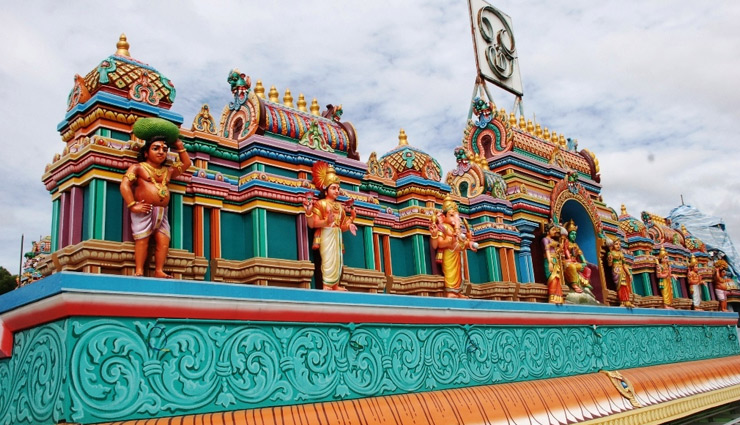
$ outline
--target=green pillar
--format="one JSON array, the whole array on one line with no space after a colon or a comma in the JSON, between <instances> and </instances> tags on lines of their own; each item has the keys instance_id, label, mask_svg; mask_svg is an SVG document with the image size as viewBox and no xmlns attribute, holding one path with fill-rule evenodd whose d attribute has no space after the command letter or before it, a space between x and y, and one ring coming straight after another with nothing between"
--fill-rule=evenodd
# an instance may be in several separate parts
<instances>
[{"instance_id":1,"label":"green pillar","mask_svg":"<svg viewBox=\"0 0 740 425\"><path fill-rule=\"evenodd\" d=\"M87 223L83 223L87 228L87 235L89 235L89 239L96 239L101 240L105 239L106 201L106 181L99 179L92 179L89 185L89 196L84 207L87 211L86 217L88 218Z\"/></svg>"},{"instance_id":2,"label":"green pillar","mask_svg":"<svg viewBox=\"0 0 740 425\"><path fill-rule=\"evenodd\" d=\"M59 219L60 199L58 198L52 202L52 208L51 247L51 252L56 252L59 248Z\"/></svg>"},{"instance_id":3,"label":"green pillar","mask_svg":"<svg viewBox=\"0 0 740 425\"><path fill-rule=\"evenodd\" d=\"M254 257L267 257L267 225L266 216L267 218L266 210L262 208L255 208L252 214L253 244Z\"/></svg>"},{"instance_id":4,"label":"green pillar","mask_svg":"<svg viewBox=\"0 0 740 425\"><path fill-rule=\"evenodd\" d=\"M183 202L183 195L178 193L172 193L170 200L170 212L171 218L170 222L171 226L171 247L175 249L183 249L183 209L184 211Z\"/></svg>"},{"instance_id":5,"label":"green pillar","mask_svg":"<svg viewBox=\"0 0 740 425\"><path fill-rule=\"evenodd\" d=\"M703 285L699 285L701 286L702 294L702 299L703 301L707 301L711 300L711 296L707 285L705 284Z\"/></svg>"},{"instance_id":6,"label":"green pillar","mask_svg":"<svg viewBox=\"0 0 740 425\"><path fill-rule=\"evenodd\" d=\"M497 250L494 246L490 246L484 249L485 261L488 263L486 268L488 273L487 276L489 282L497 282L502 280L501 273L501 269Z\"/></svg>"},{"instance_id":7,"label":"green pillar","mask_svg":"<svg viewBox=\"0 0 740 425\"><path fill-rule=\"evenodd\" d=\"M654 295L652 290L652 286L650 280L649 274L647 273L642 273L641 276L642 276L642 280L644 291L644 295L646 296L650 296Z\"/></svg>"},{"instance_id":8,"label":"green pillar","mask_svg":"<svg viewBox=\"0 0 740 425\"><path fill-rule=\"evenodd\" d=\"M418 234L412 236L412 241L414 260L415 270L415 274L430 274L427 270L425 258L425 253L423 236Z\"/></svg>"},{"instance_id":9,"label":"green pillar","mask_svg":"<svg viewBox=\"0 0 740 425\"><path fill-rule=\"evenodd\" d=\"M371 270L375 270L375 258L374 253L373 234L373 230L372 226L364 226L363 229L363 237L365 257L365 268Z\"/></svg>"}]
</instances>

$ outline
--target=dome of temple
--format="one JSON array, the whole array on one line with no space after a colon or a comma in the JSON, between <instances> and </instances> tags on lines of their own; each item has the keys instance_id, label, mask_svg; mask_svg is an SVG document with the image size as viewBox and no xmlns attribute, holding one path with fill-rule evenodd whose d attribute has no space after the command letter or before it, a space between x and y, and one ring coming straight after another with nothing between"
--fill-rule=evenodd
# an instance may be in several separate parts
<instances>
[{"instance_id":1,"label":"dome of temple","mask_svg":"<svg viewBox=\"0 0 740 425\"><path fill-rule=\"evenodd\" d=\"M394 180L409 175L416 175L429 180L440 181L442 173L441 167L437 161L425 152L408 144L407 135L402 128L399 134L399 143L397 147L382 156L379 162L381 163L386 174Z\"/></svg>"},{"instance_id":2,"label":"dome of temple","mask_svg":"<svg viewBox=\"0 0 740 425\"><path fill-rule=\"evenodd\" d=\"M130 46L126 38L122 33L116 45L117 49L115 53L101 61L98 66L88 73L85 77L75 75L75 84L69 96L68 103L68 111L78 104L83 103L100 91L104 91L133 100L168 109L174 101L176 92L173 83L167 78L152 67L131 57L128 50Z\"/></svg>"},{"instance_id":3,"label":"dome of temple","mask_svg":"<svg viewBox=\"0 0 740 425\"><path fill-rule=\"evenodd\" d=\"M645 225L643 222L628 214L624 205L621 205L621 213L618 218L620 228L625 234L628 239L636 236L647 237L648 233Z\"/></svg>"}]
</instances>

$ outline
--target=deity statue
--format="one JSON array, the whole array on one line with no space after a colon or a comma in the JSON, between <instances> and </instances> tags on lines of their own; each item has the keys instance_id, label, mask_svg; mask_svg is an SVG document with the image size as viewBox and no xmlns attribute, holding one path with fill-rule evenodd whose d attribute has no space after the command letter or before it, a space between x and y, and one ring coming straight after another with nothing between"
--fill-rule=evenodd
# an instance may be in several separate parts
<instances>
[{"instance_id":1,"label":"deity statue","mask_svg":"<svg viewBox=\"0 0 740 425\"><path fill-rule=\"evenodd\" d=\"M567 240L564 241L562 246L565 282L574 292L579 293L585 292L593 297L590 281L591 270L588 268L588 264L581 250L576 242L577 230L578 228L572 219L566 225L566 230L568 234Z\"/></svg>"},{"instance_id":2,"label":"deity statue","mask_svg":"<svg viewBox=\"0 0 740 425\"><path fill-rule=\"evenodd\" d=\"M607 260L608 264L612 269L612 276L617 288L617 294L620 301L620 306L631 308L635 306L631 303L632 289L632 275L628 264L626 263L624 254L621 247L621 241L617 239L613 243L607 255Z\"/></svg>"},{"instance_id":3,"label":"deity statue","mask_svg":"<svg viewBox=\"0 0 740 425\"><path fill-rule=\"evenodd\" d=\"M692 254L687 273L687 278L690 290L692 294L693 306L693 310L701 310L700 306L702 299L702 291L705 284L702 280L698 270L698 263L695 257Z\"/></svg>"},{"instance_id":4,"label":"deity statue","mask_svg":"<svg viewBox=\"0 0 740 425\"><path fill-rule=\"evenodd\" d=\"M163 270L168 253L170 238L170 226L168 220L168 206L170 198L168 182L185 172L192 164L183 143L179 138L179 128L170 122L160 118L141 118L134 123L133 134L146 142L138 154L138 163L131 165L126 172L120 185L120 192L126 205L130 212L132 234L134 241L135 276L144 276L144 268L148 255L148 246L150 238L153 234L155 242L155 268L154 277L173 278ZM169 148L174 148L179 159L173 164L168 166L166 162Z\"/></svg>"},{"instance_id":5,"label":"deity statue","mask_svg":"<svg viewBox=\"0 0 740 425\"><path fill-rule=\"evenodd\" d=\"M661 247L658 257L655 261L656 265L656 276L659 280L658 284L663 298L664 308L668 309L672 309L673 296L672 279L673 278L669 259L664 247Z\"/></svg>"},{"instance_id":6,"label":"deity statue","mask_svg":"<svg viewBox=\"0 0 740 425\"><path fill-rule=\"evenodd\" d=\"M727 294L729 279L726 274L727 274L728 265L725 260L720 259L715 261L713 276L713 281L716 297L719 302L719 310L725 312L727 311Z\"/></svg>"},{"instance_id":7,"label":"deity statue","mask_svg":"<svg viewBox=\"0 0 740 425\"><path fill-rule=\"evenodd\" d=\"M561 228L554 222L548 224L546 236L542 240L545 256L545 271L547 279L547 284L550 303L563 304L562 279L563 274L562 265L561 245L560 241L561 235Z\"/></svg>"},{"instance_id":8,"label":"deity statue","mask_svg":"<svg viewBox=\"0 0 740 425\"><path fill-rule=\"evenodd\" d=\"M320 160L314 163L312 171L314 184L320 192L319 200L315 201L310 194L303 203L306 213L306 217L308 226L317 230L313 243L312 249L318 249L320 254L323 286L323 290L347 291L339 285L343 266L343 249L342 232L349 230L355 236L357 228L354 222L356 215L352 198L345 205L336 200L340 194L340 180L332 166Z\"/></svg>"},{"instance_id":9,"label":"deity statue","mask_svg":"<svg viewBox=\"0 0 740 425\"><path fill-rule=\"evenodd\" d=\"M441 253L441 259L438 257L443 269L446 297L451 298L466 298L461 292L463 276L462 269L462 254L467 248L477 252L478 244L472 241L472 230L466 220L459 217L458 206L448 195L443 202L441 213L436 210L430 221L429 229L431 234L431 247Z\"/></svg>"}]
</instances>

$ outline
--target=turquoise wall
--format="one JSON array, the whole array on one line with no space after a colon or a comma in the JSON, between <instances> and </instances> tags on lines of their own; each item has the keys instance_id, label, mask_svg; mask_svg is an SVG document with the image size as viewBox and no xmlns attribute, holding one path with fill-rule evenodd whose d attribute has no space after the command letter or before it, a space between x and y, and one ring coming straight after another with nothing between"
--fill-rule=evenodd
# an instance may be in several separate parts
<instances>
[{"instance_id":1,"label":"turquoise wall","mask_svg":"<svg viewBox=\"0 0 740 425\"><path fill-rule=\"evenodd\" d=\"M89 318L73 317L15 333L12 357L0 360L0 424L54 424L61 420L88 423L190 414L330 401L561 377L590 373L737 355L739 350L734 326L571 326L557 327L310 323L254 322L128 318Z\"/></svg>"}]
</instances>

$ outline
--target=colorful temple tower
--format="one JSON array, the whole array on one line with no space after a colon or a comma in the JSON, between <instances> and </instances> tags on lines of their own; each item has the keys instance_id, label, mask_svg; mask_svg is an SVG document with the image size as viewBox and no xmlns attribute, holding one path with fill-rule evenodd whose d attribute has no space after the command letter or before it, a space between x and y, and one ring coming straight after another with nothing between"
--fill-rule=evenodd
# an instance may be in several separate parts
<instances>
[{"instance_id":1,"label":"colorful temple tower","mask_svg":"<svg viewBox=\"0 0 740 425\"><path fill-rule=\"evenodd\" d=\"M361 161L358 133L337 104L321 110L317 100L279 92L233 68L226 77L233 97L216 120L206 104L180 135L194 166L170 184L171 250L165 268L176 280L133 277L134 250L127 211L117 187L143 143L132 134L132 125L140 117L159 117L181 126L184 118L170 110L175 100L175 85L154 68L131 57L126 36L121 35L116 52L83 77L76 76L64 120L57 126L65 145L41 178L51 194L53 217L50 251L35 267L45 278L0 297L0 387L13 389L0 393L0 423L120 423L217 422L252 423L361 423L515 423L533 418L543 423L642 423L686 416L706 408L740 400L740 355L734 314L720 312L712 291L713 262L701 241L658 216L643 211L641 220L608 207L602 200L598 158L572 140L478 98L454 155L457 166L444 176L438 161L417 147L401 128L396 148ZM304 202L317 193L311 174L315 161L329 162L340 179L341 200L352 200L357 212L357 235L345 237L341 283L350 293L322 292ZM597 306L549 304L542 241L549 223L565 228L580 248ZM469 300L444 299L445 283L430 238L430 223L437 210L454 199L476 249L461 253L462 274ZM620 240L630 272L635 309L620 308L607 250ZM703 284L701 311L690 311L688 266L695 258ZM659 258L666 259L672 278L658 280ZM673 299L668 306L660 295L659 284L669 284Z\"/></svg>"},{"instance_id":2,"label":"colorful temple tower","mask_svg":"<svg viewBox=\"0 0 740 425\"><path fill-rule=\"evenodd\" d=\"M547 299L540 241L547 222L572 223L577 227L577 240L590 269L590 282L598 302L616 305L615 285L605 271L604 255L611 240L623 241L635 276L633 284L638 306L657 306L653 259L664 246L676 271L675 290L676 308L689 308L685 269L692 254L698 258L710 290L704 294L705 302L713 299L707 255L699 240L673 228L659 217L643 212L644 225L623 213L619 215L602 201L598 158L585 148L578 151L578 143L500 109L488 101L476 97L473 108L477 119L468 121L460 146L452 152L458 164L443 180L439 162L411 144L401 129L398 147L382 155L372 152L366 164L359 159L357 134L351 122L342 121L343 107L329 105L322 113L315 98L309 107L302 93L295 105L289 89L281 99L274 86L267 92L259 79L253 88L249 77L235 69L227 75L234 101L224 106L218 121L204 104L188 129L181 129L181 136L195 167L173 183L171 207L172 249L167 268L179 278L311 288L315 267L309 241L311 237L301 206L311 188L311 164L324 159L338 171L344 198L352 198L357 204L359 235L345 239L345 285L354 290L425 295L440 294L443 290L439 269L434 261L427 228L431 214L449 193L457 200L481 249L464 255L464 274L471 296L493 299L543 301ZM125 36L121 36L115 52L84 77L76 76L65 117L58 127L65 145L42 178L53 199L52 254L40 269L43 273L66 270L132 275L133 248L126 210L116 188L142 143L131 134L132 123L139 117L160 117L182 125L183 117L170 111L176 93L173 83L155 69L131 57Z\"/></svg>"}]
</instances>

